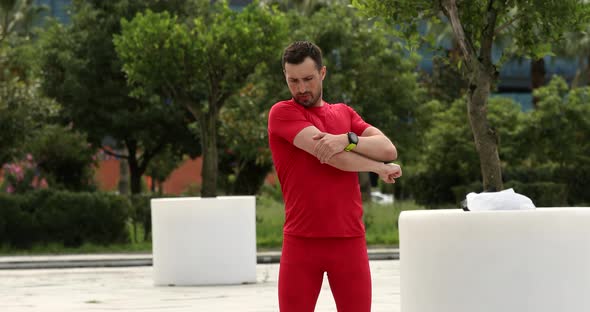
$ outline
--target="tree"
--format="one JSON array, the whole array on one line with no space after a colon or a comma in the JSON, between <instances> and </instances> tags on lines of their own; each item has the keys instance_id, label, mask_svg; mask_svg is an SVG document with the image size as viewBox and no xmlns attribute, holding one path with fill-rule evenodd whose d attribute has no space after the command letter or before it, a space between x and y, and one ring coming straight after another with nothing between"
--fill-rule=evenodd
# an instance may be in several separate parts
<instances>
[{"instance_id":1,"label":"tree","mask_svg":"<svg viewBox=\"0 0 590 312\"><path fill-rule=\"evenodd\" d=\"M65 26L54 22L40 37L40 59L43 90L50 96L58 100L64 107L62 122L87 133L89 141L95 146L101 146L104 138L112 138L114 142L114 149L104 148L105 152L127 161L129 168L131 193L136 194L141 192L141 179L151 160L165 149L170 148L180 154L189 151L194 154L194 144L195 138L187 125L192 122L187 114L174 108L170 100L148 93L139 98L130 96L131 90L127 85L125 74L121 71L122 63L118 58L113 43L113 36L121 31L120 18L131 18L136 13L150 7L156 10L177 10L185 16L197 13L200 7L196 1L143 1L139 0L123 1L88 1L74 0L72 8L72 24Z\"/></svg>"},{"instance_id":2,"label":"tree","mask_svg":"<svg viewBox=\"0 0 590 312\"><path fill-rule=\"evenodd\" d=\"M217 139L219 113L228 98L243 87L249 75L262 63L278 58L285 32L283 15L278 12L269 9L254 2L240 12L231 11L226 1L216 3L206 14L196 16L192 23L182 23L178 18L166 12L156 13L149 11L138 14L132 21L122 20L122 34L115 37L115 44L118 55L123 61L129 84L134 87L136 95L153 92L165 98L170 98L178 105L189 111L199 124L203 155L202 186L201 193L202 197L214 197L217 193L218 160Z\"/></svg>"},{"instance_id":3,"label":"tree","mask_svg":"<svg viewBox=\"0 0 590 312\"><path fill-rule=\"evenodd\" d=\"M400 151L400 162L416 159L418 142L422 134L414 124L419 117L416 113L423 102L424 91L418 82L418 76L415 70L419 59L417 55L403 50L402 46L394 39L392 30L378 27L360 16L356 10L345 5L334 5L318 11L309 17L301 17L293 38L312 40L322 48L329 75L324 82L324 97L327 101L335 103L340 102L346 103L353 107L366 121L382 130L394 143ZM360 173L360 180L364 198L370 198L370 185L367 173ZM404 183L400 181L395 188L399 196Z\"/></svg>"},{"instance_id":4,"label":"tree","mask_svg":"<svg viewBox=\"0 0 590 312\"><path fill-rule=\"evenodd\" d=\"M21 30L30 26L26 17L34 15L35 10L30 1L1 1L0 6L0 165L16 158L23 157L26 153L21 150L25 141L31 137L33 131L56 115L60 107L53 101L43 96L40 88L39 81L33 72L34 56L35 50L28 33Z\"/></svg>"},{"instance_id":5,"label":"tree","mask_svg":"<svg viewBox=\"0 0 590 312\"><path fill-rule=\"evenodd\" d=\"M575 77L571 83L573 87L590 85L590 25L586 25L585 29L578 31L574 31L566 33L564 43L556 47L557 53L559 55L571 59L577 59L578 63L578 68Z\"/></svg>"},{"instance_id":6,"label":"tree","mask_svg":"<svg viewBox=\"0 0 590 312\"><path fill-rule=\"evenodd\" d=\"M461 65L465 71L469 86L467 94L468 115L478 155L485 190L501 190L503 186L501 167L498 151L497 131L491 126L487 116L488 98L492 87L498 76L498 65L492 58L492 47L499 34L508 33L512 36L517 55L527 56L536 59L548 53L551 49L551 43L559 40L565 31L579 28L587 23L589 15L589 6L580 0L553 1L534 2L522 0L502 1L471 1L441 0L435 1L417 0L353 0L354 5L370 15L383 16L389 22L398 26L401 32L408 38L417 38L417 24L425 20L432 20L451 24L454 37L460 49Z\"/></svg>"},{"instance_id":7,"label":"tree","mask_svg":"<svg viewBox=\"0 0 590 312\"><path fill-rule=\"evenodd\" d=\"M12 34L26 35L30 34L33 23L46 8L39 6L33 4L33 0L5 0L0 2L0 42L2 42Z\"/></svg>"},{"instance_id":8,"label":"tree","mask_svg":"<svg viewBox=\"0 0 590 312\"><path fill-rule=\"evenodd\" d=\"M412 168L415 174L411 176L409 184L413 185L412 192L418 203L433 207L438 207L442 204L455 203L455 195L453 191L453 187L470 185L478 180L479 173L478 158L468 124L466 112L465 98L454 101L450 106L437 101L428 102L422 109L426 111L423 115L428 123L420 128L425 129L425 139L420 154ZM499 97L490 99L490 107L489 116L490 124L498 131L498 135L502 142L500 154L504 160L503 167L518 166L525 162L528 157L527 145L522 135L525 127L526 119L518 104L509 99Z\"/></svg>"},{"instance_id":9,"label":"tree","mask_svg":"<svg viewBox=\"0 0 590 312\"><path fill-rule=\"evenodd\" d=\"M335 5L350 4L350 0L262 0L261 2L271 5L278 5L279 8L284 11L295 11L305 16L310 16L314 13L323 8L329 7Z\"/></svg>"},{"instance_id":10,"label":"tree","mask_svg":"<svg viewBox=\"0 0 590 312\"><path fill-rule=\"evenodd\" d=\"M232 96L220 114L220 130L221 144L226 152L221 155L220 172L227 175L226 191L230 194L256 194L262 185L268 173L272 168L272 162L270 150L268 146L267 120L270 107L275 99L266 98L280 94L272 92L272 85L280 84L284 88L280 62L277 57L275 66L271 67L277 71L272 73L267 66L260 66L250 79L248 84L236 95Z\"/></svg>"},{"instance_id":11,"label":"tree","mask_svg":"<svg viewBox=\"0 0 590 312\"><path fill-rule=\"evenodd\" d=\"M151 192L155 194L156 190L159 194L163 194L163 184L168 177L181 163L184 160L182 156L177 153L170 148L167 148L161 153L156 156L150 163L146 171L146 172L152 179Z\"/></svg>"},{"instance_id":12,"label":"tree","mask_svg":"<svg viewBox=\"0 0 590 312\"><path fill-rule=\"evenodd\" d=\"M94 157L96 153L96 148L88 145L86 135L58 125L48 125L37 130L33 138L27 144L27 150L31 152L33 158L36 162L42 176L47 178L49 184L52 188L69 190L74 191L90 191L95 190L94 171L96 164Z\"/></svg>"},{"instance_id":13,"label":"tree","mask_svg":"<svg viewBox=\"0 0 590 312\"><path fill-rule=\"evenodd\" d=\"M16 78L6 81L0 81L0 164L7 162L15 157L24 155L22 149L23 145L33 134L34 130L40 127L59 112L59 106L54 102L44 97L40 94L38 84L34 84L30 85Z\"/></svg>"},{"instance_id":14,"label":"tree","mask_svg":"<svg viewBox=\"0 0 590 312\"><path fill-rule=\"evenodd\" d=\"M414 143L420 133L411 125L416 118L415 113L420 105L423 91L418 84L415 69L418 60L414 57L404 57L404 52L398 43L389 40L391 33L387 30L374 27L371 22L357 15L355 10L344 5L334 4L328 8L320 9L306 16L295 10L288 11L289 28L294 30L289 36L289 41L308 40L315 42L323 49L325 63L328 67L328 76L324 83L324 98L330 102L346 102L359 111L366 120L386 132L403 150L403 159L412 159ZM221 156L225 163L219 165L222 171L231 174L232 185L238 188L250 188L241 182L241 178L262 182L267 172L265 168L270 168L270 153L267 147L268 140L265 121L271 105L280 100L290 98L279 58L266 67L261 66L250 78L247 86L240 91L238 95L231 97L221 113L222 125L221 132L223 145L233 153ZM391 70L382 72L385 65Z\"/></svg>"},{"instance_id":15,"label":"tree","mask_svg":"<svg viewBox=\"0 0 590 312\"><path fill-rule=\"evenodd\" d=\"M531 112L528 130L529 140L536 142L532 148L531 158L535 164L550 162L557 164L559 168L565 168L569 166L578 167L588 166L590 162L590 106L587 99L590 94L590 88L588 87L570 89L564 79L556 76L547 86L539 89L535 94L539 99L538 108Z\"/></svg>"}]
</instances>

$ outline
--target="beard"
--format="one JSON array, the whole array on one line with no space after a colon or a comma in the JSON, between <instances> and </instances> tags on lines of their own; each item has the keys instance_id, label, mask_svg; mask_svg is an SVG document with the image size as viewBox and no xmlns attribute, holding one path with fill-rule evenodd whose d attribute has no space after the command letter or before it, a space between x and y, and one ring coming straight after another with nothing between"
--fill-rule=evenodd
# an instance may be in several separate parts
<instances>
[{"instance_id":1,"label":"beard","mask_svg":"<svg viewBox=\"0 0 590 312\"><path fill-rule=\"evenodd\" d=\"M312 92L306 92L304 93L298 94L294 96L293 97L295 102L305 107L311 107L315 105L319 100L321 96L321 92L314 96Z\"/></svg>"}]
</instances>

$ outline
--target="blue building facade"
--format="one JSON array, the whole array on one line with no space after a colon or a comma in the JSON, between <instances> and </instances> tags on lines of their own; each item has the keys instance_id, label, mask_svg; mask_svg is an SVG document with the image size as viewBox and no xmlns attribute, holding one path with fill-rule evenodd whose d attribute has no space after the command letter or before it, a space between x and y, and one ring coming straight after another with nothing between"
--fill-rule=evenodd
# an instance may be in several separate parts
<instances>
[{"instance_id":1,"label":"blue building facade","mask_svg":"<svg viewBox=\"0 0 590 312\"><path fill-rule=\"evenodd\" d=\"M63 23L69 23L70 19L69 12L69 7L71 3L71 0L35 0L35 4L39 6L43 6L48 9L43 13L43 17L50 17L54 18Z\"/></svg>"}]
</instances>

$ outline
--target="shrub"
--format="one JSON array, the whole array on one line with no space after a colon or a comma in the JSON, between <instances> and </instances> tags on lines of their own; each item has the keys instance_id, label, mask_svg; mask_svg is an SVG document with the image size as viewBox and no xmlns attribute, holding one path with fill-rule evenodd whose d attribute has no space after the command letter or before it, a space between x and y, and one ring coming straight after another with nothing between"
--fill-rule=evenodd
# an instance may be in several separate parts
<instances>
[{"instance_id":1,"label":"shrub","mask_svg":"<svg viewBox=\"0 0 590 312\"><path fill-rule=\"evenodd\" d=\"M574 166L562 169L559 173L559 181L566 184L567 186L568 204L573 205L581 205L583 206L590 205L590 192L588 192L588 185L590 185L590 166Z\"/></svg>"},{"instance_id":2,"label":"shrub","mask_svg":"<svg viewBox=\"0 0 590 312\"><path fill-rule=\"evenodd\" d=\"M451 188L455 198L455 203L459 206L457 207L461 207L461 203L466 199L466 195L472 192L479 193L483 191L483 185L481 181L477 181L467 185L463 185L455 186Z\"/></svg>"},{"instance_id":3,"label":"shrub","mask_svg":"<svg viewBox=\"0 0 590 312\"><path fill-rule=\"evenodd\" d=\"M513 188L516 192L524 195L530 198L537 207L560 207L567 206L567 186L561 183L547 182L524 183L517 181L510 181L505 184L505 188Z\"/></svg>"},{"instance_id":4,"label":"shrub","mask_svg":"<svg viewBox=\"0 0 590 312\"><path fill-rule=\"evenodd\" d=\"M110 243L125 242L130 238L126 227L131 208L128 199L121 196L103 193L75 193L64 191L42 190L27 193L22 195L0 195L0 242L16 248L27 248L37 243L61 243L67 247L77 247L87 242L106 245Z\"/></svg>"},{"instance_id":5,"label":"shrub","mask_svg":"<svg viewBox=\"0 0 590 312\"><path fill-rule=\"evenodd\" d=\"M27 248L31 246L37 237L32 214L25 209L23 209L23 196L0 194L0 244L5 244L19 248Z\"/></svg>"},{"instance_id":6,"label":"shrub","mask_svg":"<svg viewBox=\"0 0 590 312\"><path fill-rule=\"evenodd\" d=\"M20 160L16 162L4 164L3 166L4 176L4 182L2 183L1 190L7 193L23 193L37 189L47 188L48 187L46 179L39 174L37 164L35 163L31 154L27 154L25 159Z\"/></svg>"},{"instance_id":7,"label":"shrub","mask_svg":"<svg viewBox=\"0 0 590 312\"><path fill-rule=\"evenodd\" d=\"M49 185L53 187L73 191L93 191L95 188L93 177L95 164L94 155L96 149L91 147L87 142L86 135L67 128L54 125L47 125L36 133L35 139L28 142L28 147L36 160L38 168L49 181Z\"/></svg>"},{"instance_id":8,"label":"shrub","mask_svg":"<svg viewBox=\"0 0 590 312\"><path fill-rule=\"evenodd\" d=\"M503 184L505 189L513 188L515 192L529 197L537 207L552 207L567 206L567 187L564 183L544 182L522 182L513 180ZM468 193L473 192L480 193L483 188L481 182L474 182L474 183L467 185L456 186L452 188L455 195L456 201L458 204L465 199Z\"/></svg>"},{"instance_id":9,"label":"shrub","mask_svg":"<svg viewBox=\"0 0 590 312\"><path fill-rule=\"evenodd\" d=\"M130 196L131 207L132 207L130 216L133 225L134 239L138 238L137 231L138 225L142 225L143 229L143 239L146 240L150 237L151 233L151 205L150 201L154 196L147 194L137 194ZM156 197L163 197L161 194Z\"/></svg>"}]
</instances>

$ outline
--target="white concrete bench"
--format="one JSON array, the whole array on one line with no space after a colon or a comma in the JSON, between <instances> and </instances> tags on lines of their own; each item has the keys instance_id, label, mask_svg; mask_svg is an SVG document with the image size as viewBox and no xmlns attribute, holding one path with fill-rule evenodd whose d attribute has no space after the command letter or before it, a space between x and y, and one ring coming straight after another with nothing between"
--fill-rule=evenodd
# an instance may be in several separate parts
<instances>
[{"instance_id":1,"label":"white concrete bench","mask_svg":"<svg viewBox=\"0 0 590 312\"><path fill-rule=\"evenodd\" d=\"M399 218L400 242L400 270L401 312L583 312L590 311L590 208L575 208L546 208L524 211L500 211L466 212L458 209L446 210L404 211Z\"/></svg>"}]
</instances>

